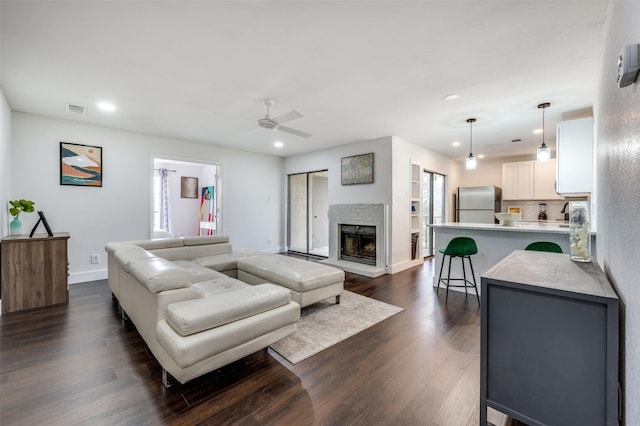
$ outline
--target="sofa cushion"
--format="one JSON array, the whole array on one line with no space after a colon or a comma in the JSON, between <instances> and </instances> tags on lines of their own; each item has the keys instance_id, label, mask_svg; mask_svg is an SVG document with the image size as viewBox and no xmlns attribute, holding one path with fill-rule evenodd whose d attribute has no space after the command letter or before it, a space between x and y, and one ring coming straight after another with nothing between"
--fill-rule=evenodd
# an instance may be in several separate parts
<instances>
[{"instance_id":1,"label":"sofa cushion","mask_svg":"<svg viewBox=\"0 0 640 426\"><path fill-rule=\"evenodd\" d=\"M186 336L223 325L285 305L290 302L290 294L288 290L272 284L262 284L255 286L249 286L219 294L214 297L207 297L200 299L170 304L167 308L166 321L182 336Z\"/></svg>"},{"instance_id":2,"label":"sofa cushion","mask_svg":"<svg viewBox=\"0 0 640 426\"><path fill-rule=\"evenodd\" d=\"M133 242L137 245L145 249L150 250L160 249L165 248L180 247L184 246L182 238L168 238L166 239L157 239L151 240L139 241Z\"/></svg>"},{"instance_id":3,"label":"sofa cushion","mask_svg":"<svg viewBox=\"0 0 640 426\"><path fill-rule=\"evenodd\" d=\"M192 277L191 279L191 283L196 283L218 278L222 278L227 277L221 273L205 267L198 264L194 262L186 260L177 260L172 262L173 263L191 273Z\"/></svg>"},{"instance_id":4,"label":"sofa cushion","mask_svg":"<svg viewBox=\"0 0 640 426\"><path fill-rule=\"evenodd\" d=\"M212 244L229 243L229 237L226 235L213 235L209 236L184 237L183 242L185 246L199 245L208 244Z\"/></svg>"},{"instance_id":5,"label":"sofa cushion","mask_svg":"<svg viewBox=\"0 0 640 426\"><path fill-rule=\"evenodd\" d=\"M261 341L265 343L259 347L264 348L274 341L269 339L263 340L267 336L282 329L283 331L279 338L294 331L296 322L300 316L300 306L293 302L287 304L222 326L186 336L180 336L170 324L165 320L158 321L156 328L156 335L157 341L180 368L187 368L195 365L199 362L218 356L228 359L222 365L232 362L238 358L227 351L240 349ZM253 349L250 353L260 349ZM248 354L244 352L242 356Z\"/></svg>"},{"instance_id":6,"label":"sofa cushion","mask_svg":"<svg viewBox=\"0 0 640 426\"><path fill-rule=\"evenodd\" d=\"M166 248L161 248L150 250L157 256L170 260L190 260L206 256L212 256L232 253L232 248L230 244L226 243L222 243L218 244L212 244L196 245L176 247Z\"/></svg>"},{"instance_id":7,"label":"sofa cushion","mask_svg":"<svg viewBox=\"0 0 640 426\"><path fill-rule=\"evenodd\" d=\"M232 253L194 258L193 261L198 264L217 271L228 271L237 269L237 260L243 258L258 255L263 253L248 249L240 249L242 250L237 250Z\"/></svg>"},{"instance_id":8,"label":"sofa cushion","mask_svg":"<svg viewBox=\"0 0 640 426\"><path fill-rule=\"evenodd\" d=\"M223 293L240 288L250 286L247 283L227 276L221 273L222 277L193 284L192 286L200 291L203 297L208 297Z\"/></svg>"},{"instance_id":9,"label":"sofa cushion","mask_svg":"<svg viewBox=\"0 0 640 426\"><path fill-rule=\"evenodd\" d=\"M158 292L166 290L187 287L191 285L191 273L167 260L162 258L154 257L155 258L135 259L129 263L129 271L137 280L148 288L152 292Z\"/></svg>"},{"instance_id":10,"label":"sofa cushion","mask_svg":"<svg viewBox=\"0 0 640 426\"><path fill-rule=\"evenodd\" d=\"M238 269L271 282L278 284L299 292L303 292L326 286L331 284L343 282L345 276L344 271L330 266L317 263L280 255L260 255L245 259L239 259L237 263Z\"/></svg>"}]
</instances>

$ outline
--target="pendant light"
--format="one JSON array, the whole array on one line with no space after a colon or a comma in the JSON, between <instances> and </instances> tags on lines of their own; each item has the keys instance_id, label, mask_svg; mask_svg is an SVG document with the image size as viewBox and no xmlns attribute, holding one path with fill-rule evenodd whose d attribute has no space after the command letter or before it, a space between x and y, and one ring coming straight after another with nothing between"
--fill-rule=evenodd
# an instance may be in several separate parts
<instances>
[{"instance_id":1,"label":"pendant light","mask_svg":"<svg viewBox=\"0 0 640 426\"><path fill-rule=\"evenodd\" d=\"M550 103L543 103L538 105L538 109L542 109L542 118L543 116L542 124L542 142L541 146L537 149L537 160L540 162L544 162L550 159L550 149L546 144L544 138L545 131L544 126L545 121L544 119L545 113L545 109L550 106Z\"/></svg>"},{"instance_id":2,"label":"pendant light","mask_svg":"<svg viewBox=\"0 0 640 426\"><path fill-rule=\"evenodd\" d=\"M473 155L472 150L472 127L473 123L477 120L474 118L470 118L466 120L470 125L470 151L469 155L466 159L465 168L467 170L475 170L477 166L477 160L475 156Z\"/></svg>"}]
</instances>

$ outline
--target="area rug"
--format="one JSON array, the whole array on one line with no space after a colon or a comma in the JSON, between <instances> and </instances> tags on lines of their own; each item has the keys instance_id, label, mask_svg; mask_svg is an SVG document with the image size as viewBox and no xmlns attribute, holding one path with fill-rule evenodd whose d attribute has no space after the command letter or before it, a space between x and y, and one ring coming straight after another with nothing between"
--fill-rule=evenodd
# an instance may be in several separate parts
<instances>
[{"instance_id":1,"label":"area rug","mask_svg":"<svg viewBox=\"0 0 640 426\"><path fill-rule=\"evenodd\" d=\"M301 317L297 324L297 331L273 344L271 348L291 363L295 364L388 318L402 311L402 308L382 302L347 291L342 292L340 304L335 304L335 298L333 297L302 309Z\"/></svg>"}]
</instances>

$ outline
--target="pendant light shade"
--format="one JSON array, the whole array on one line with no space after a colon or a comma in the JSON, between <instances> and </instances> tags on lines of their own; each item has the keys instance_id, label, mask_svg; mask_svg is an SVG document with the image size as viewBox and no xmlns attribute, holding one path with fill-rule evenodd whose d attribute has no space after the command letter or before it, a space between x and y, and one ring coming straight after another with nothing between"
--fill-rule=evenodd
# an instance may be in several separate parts
<instances>
[{"instance_id":1,"label":"pendant light shade","mask_svg":"<svg viewBox=\"0 0 640 426\"><path fill-rule=\"evenodd\" d=\"M466 170L475 170L477 167L477 160L475 156L473 155L472 150L472 127L473 123L477 120L474 118L470 118L466 120L470 125L470 152L468 157L466 158L465 167Z\"/></svg>"},{"instance_id":2,"label":"pendant light shade","mask_svg":"<svg viewBox=\"0 0 640 426\"><path fill-rule=\"evenodd\" d=\"M545 113L545 109L550 106L550 103L543 103L538 105L538 109L542 109L543 114L542 129L542 142L541 146L537 149L537 160L541 162L549 161L550 157L550 149L546 144L544 138L545 131L544 126L545 121L544 119Z\"/></svg>"}]
</instances>

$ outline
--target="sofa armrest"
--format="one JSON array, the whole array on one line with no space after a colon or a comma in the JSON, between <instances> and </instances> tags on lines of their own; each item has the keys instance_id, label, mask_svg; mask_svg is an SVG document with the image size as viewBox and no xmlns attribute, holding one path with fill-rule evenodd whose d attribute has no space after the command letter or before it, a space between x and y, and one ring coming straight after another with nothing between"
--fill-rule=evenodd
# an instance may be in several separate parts
<instances>
[{"instance_id":1,"label":"sofa armrest","mask_svg":"<svg viewBox=\"0 0 640 426\"><path fill-rule=\"evenodd\" d=\"M190 301L174 303L167 306L166 321L179 335L186 336L226 324L288 304L290 300L290 290L269 283L246 287L209 297Z\"/></svg>"},{"instance_id":2,"label":"sofa armrest","mask_svg":"<svg viewBox=\"0 0 640 426\"><path fill-rule=\"evenodd\" d=\"M129 263L129 273L152 292L158 292L173 289L187 287L191 285L191 273L165 259L156 257L152 258L134 259Z\"/></svg>"},{"instance_id":3,"label":"sofa armrest","mask_svg":"<svg viewBox=\"0 0 640 426\"><path fill-rule=\"evenodd\" d=\"M154 258L158 257L148 251L140 247L136 246L129 246L131 247L122 248L116 251L113 255L119 265L127 272L129 272L129 265L132 260L141 259L145 259Z\"/></svg>"}]
</instances>

